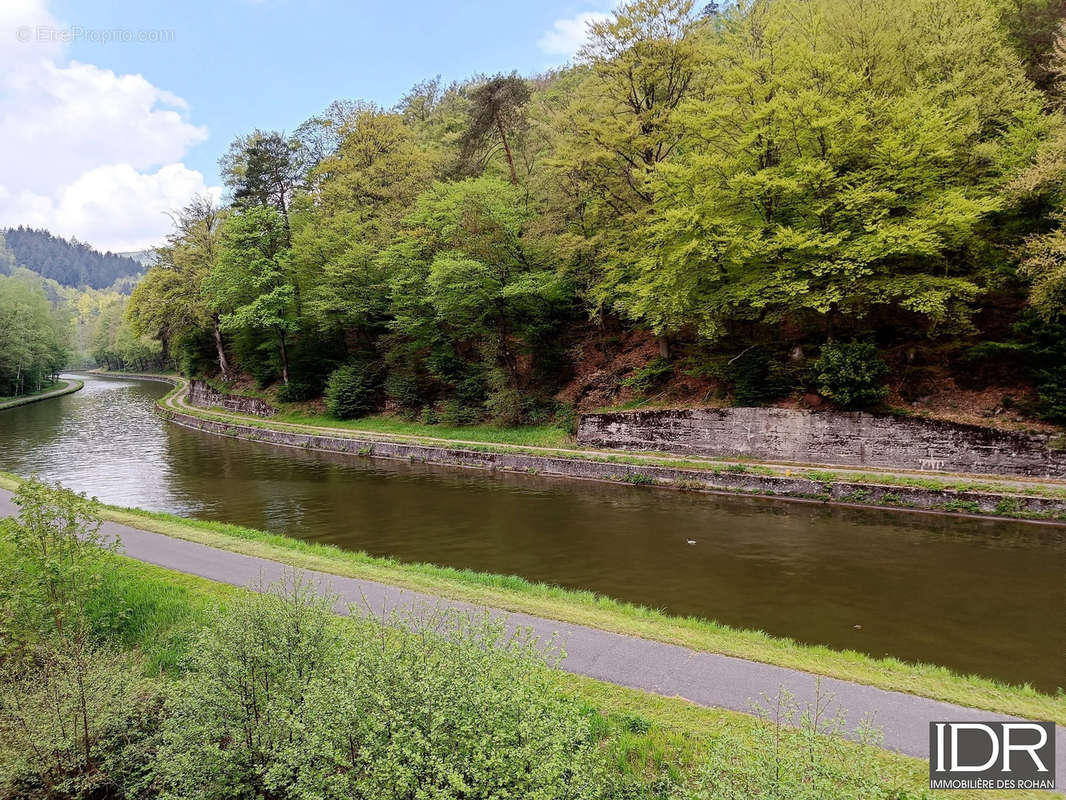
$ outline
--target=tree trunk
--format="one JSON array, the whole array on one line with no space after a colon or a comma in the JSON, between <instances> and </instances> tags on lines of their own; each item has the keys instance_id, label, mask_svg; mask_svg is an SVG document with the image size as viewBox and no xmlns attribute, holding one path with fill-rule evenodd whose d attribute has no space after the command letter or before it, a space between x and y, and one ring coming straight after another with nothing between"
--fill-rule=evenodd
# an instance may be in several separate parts
<instances>
[{"instance_id":1,"label":"tree trunk","mask_svg":"<svg viewBox=\"0 0 1066 800\"><path fill-rule=\"evenodd\" d=\"M495 119L505 152L510 172L511 181L514 186L518 184L517 176L512 154L509 145L502 123L498 115L496 115Z\"/></svg>"},{"instance_id":2,"label":"tree trunk","mask_svg":"<svg viewBox=\"0 0 1066 800\"><path fill-rule=\"evenodd\" d=\"M212 315L213 331L221 374L224 381L228 381L230 376L230 369L224 349L222 337L219 325L219 320L218 315Z\"/></svg>"},{"instance_id":3,"label":"tree trunk","mask_svg":"<svg viewBox=\"0 0 1066 800\"><path fill-rule=\"evenodd\" d=\"M280 335L280 351L282 366L282 378L285 385L289 384L288 360L287 356L286 339L283 331Z\"/></svg>"},{"instance_id":4,"label":"tree trunk","mask_svg":"<svg viewBox=\"0 0 1066 800\"><path fill-rule=\"evenodd\" d=\"M666 335L661 335L656 338L659 349L660 356L668 360L670 356L670 338Z\"/></svg>"}]
</instances>

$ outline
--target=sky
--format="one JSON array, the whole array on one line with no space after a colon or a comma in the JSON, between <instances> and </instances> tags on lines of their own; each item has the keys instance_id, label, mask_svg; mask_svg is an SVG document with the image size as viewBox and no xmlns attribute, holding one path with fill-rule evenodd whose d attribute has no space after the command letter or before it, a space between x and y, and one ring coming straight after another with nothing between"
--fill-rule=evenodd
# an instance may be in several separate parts
<instances>
[{"instance_id":1,"label":"sky","mask_svg":"<svg viewBox=\"0 0 1066 800\"><path fill-rule=\"evenodd\" d=\"M540 0L533 2L466 0L460 2L353 0L0 0L0 228L28 224L116 252L145 249L160 243L171 225L167 213L183 206L195 193L222 195L217 162L233 138L257 128L290 131L338 98L362 99L390 107L416 82L440 74L444 81L513 70L528 75L568 62L583 41L588 20L606 17L613 0Z\"/></svg>"}]
</instances>

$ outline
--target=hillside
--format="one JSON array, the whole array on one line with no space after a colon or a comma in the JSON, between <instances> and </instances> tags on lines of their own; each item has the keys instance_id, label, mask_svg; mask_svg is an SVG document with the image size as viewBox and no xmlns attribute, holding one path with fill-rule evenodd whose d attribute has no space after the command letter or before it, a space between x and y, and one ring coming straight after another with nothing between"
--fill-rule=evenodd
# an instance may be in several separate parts
<instances>
[{"instance_id":1,"label":"hillside","mask_svg":"<svg viewBox=\"0 0 1066 800\"><path fill-rule=\"evenodd\" d=\"M101 253L88 244L75 239L69 240L55 236L45 230L30 229L21 226L3 231L5 245L14 257L15 263L66 286L102 289L112 286L117 280L143 273L142 264L135 259L109 252Z\"/></svg>"}]
</instances>

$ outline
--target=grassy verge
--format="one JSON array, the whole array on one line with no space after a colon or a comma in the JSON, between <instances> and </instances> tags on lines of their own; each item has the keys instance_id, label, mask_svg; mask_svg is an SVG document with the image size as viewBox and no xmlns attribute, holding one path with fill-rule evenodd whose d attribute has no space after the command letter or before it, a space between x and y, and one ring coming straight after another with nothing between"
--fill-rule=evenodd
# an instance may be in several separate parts
<instances>
[{"instance_id":1,"label":"grassy verge","mask_svg":"<svg viewBox=\"0 0 1066 800\"><path fill-rule=\"evenodd\" d=\"M737 747L740 758L748 762L767 757L760 749L760 741L765 741L765 723L748 715L724 710L703 708L678 699L662 697L560 672L556 676L562 690L597 715L596 729L610 758L611 769L645 784L666 773L682 780L699 766L716 744L727 740ZM244 590L121 558L107 577L98 608L90 610L95 622L129 647L139 646L148 657L148 673L179 675L181 659L211 610L229 603ZM872 753L884 784L922 797L929 769L925 761L879 750ZM1041 793L929 793L929 797L967 798L1039 798ZM807 747L798 733L785 732L782 745L785 751ZM849 744L845 746L858 757L861 745Z\"/></svg>"},{"instance_id":2,"label":"grassy verge","mask_svg":"<svg viewBox=\"0 0 1066 800\"><path fill-rule=\"evenodd\" d=\"M379 415L347 421L341 421L322 415L315 415L297 411L286 411L271 419L289 423L386 434L395 434L458 441L476 440L488 444L500 444L556 448L573 445L573 438L568 432L557 426L549 425L506 427L490 424L479 424L463 426L451 426L443 424L430 425L385 415Z\"/></svg>"},{"instance_id":3,"label":"grassy verge","mask_svg":"<svg viewBox=\"0 0 1066 800\"><path fill-rule=\"evenodd\" d=\"M80 390L85 384L79 380L71 380L67 381L58 381L51 384L46 388L34 393L8 398L0 398L0 410L12 408L52 397L60 396Z\"/></svg>"},{"instance_id":4,"label":"grassy verge","mask_svg":"<svg viewBox=\"0 0 1066 800\"><path fill-rule=\"evenodd\" d=\"M853 651L838 651L826 647L805 645L757 631L741 630L699 618L671 617L660 611L622 602L590 592L576 591L508 576L420 564L409 564L228 524L185 519L166 514L109 507L103 512L107 519L135 527L224 549L345 577L360 578L511 611L515 611L711 652L792 668L887 689L900 691L967 706L1066 724L1066 694L1048 695L1027 686L1010 685L978 676L961 676L942 666L908 663L892 658L875 658ZM0 472L0 486L14 490L19 478Z\"/></svg>"}]
</instances>

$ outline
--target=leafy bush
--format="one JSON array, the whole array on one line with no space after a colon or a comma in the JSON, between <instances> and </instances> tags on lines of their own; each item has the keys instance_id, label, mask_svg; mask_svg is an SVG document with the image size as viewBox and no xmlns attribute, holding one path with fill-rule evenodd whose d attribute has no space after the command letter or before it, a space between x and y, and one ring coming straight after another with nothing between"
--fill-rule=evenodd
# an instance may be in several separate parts
<instances>
[{"instance_id":1,"label":"leafy bush","mask_svg":"<svg viewBox=\"0 0 1066 800\"><path fill-rule=\"evenodd\" d=\"M888 392L882 381L889 369L880 357L874 344L854 340L847 343L827 342L822 348L819 356L814 365L820 394L846 408L859 408L871 406L883 400Z\"/></svg>"},{"instance_id":2,"label":"leafy bush","mask_svg":"<svg viewBox=\"0 0 1066 800\"><path fill-rule=\"evenodd\" d=\"M130 715L149 701L155 690L139 676L142 668L135 654L92 644L85 635L51 636L36 645L29 660L7 659L0 667L0 747L0 796L11 797L8 787L19 785L18 797L91 797L104 790L121 774L139 769L127 756L139 750L140 768L151 767L152 753L142 748L150 733L130 727ZM106 743L115 732L124 729L126 754ZM117 774L111 775L101 762L106 762Z\"/></svg>"},{"instance_id":3,"label":"leafy bush","mask_svg":"<svg viewBox=\"0 0 1066 800\"><path fill-rule=\"evenodd\" d=\"M352 419L368 415L376 410L380 393L380 381L376 367L367 363L354 363L340 367L329 376L324 395L327 408L331 415L338 419Z\"/></svg>"},{"instance_id":4,"label":"leafy bush","mask_svg":"<svg viewBox=\"0 0 1066 800\"><path fill-rule=\"evenodd\" d=\"M410 418L414 418L421 408L423 408L426 400L425 392L417 376L411 372L390 368L385 383L385 392L390 402L394 404L401 413Z\"/></svg>"},{"instance_id":5,"label":"leafy bush","mask_svg":"<svg viewBox=\"0 0 1066 800\"><path fill-rule=\"evenodd\" d=\"M515 797L570 798L593 796L600 772L588 715L560 691L548 667L555 659L525 632L509 633L503 622L490 616L431 611L420 619L395 618L389 621L384 639L378 623L364 623L354 636L354 646L338 680L319 684L311 701L317 708L327 752L345 755L322 776L315 793L334 789L338 795L398 800L418 796L446 799Z\"/></svg>"},{"instance_id":6,"label":"leafy bush","mask_svg":"<svg viewBox=\"0 0 1066 800\"><path fill-rule=\"evenodd\" d=\"M760 344L747 349L725 362L720 371L722 376L733 385L733 404L740 407L761 406L786 394L792 387L793 382L792 378L781 364L772 358Z\"/></svg>"},{"instance_id":7,"label":"leafy bush","mask_svg":"<svg viewBox=\"0 0 1066 800\"><path fill-rule=\"evenodd\" d=\"M321 386L313 381L298 379L293 379L286 385L281 386L277 392L277 399L281 402L289 403L304 402L311 400L318 396L321 392Z\"/></svg>"},{"instance_id":8,"label":"leafy bush","mask_svg":"<svg viewBox=\"0 0 1066 800\"><path fill-rule=\"evenodd\" d=\"M644 366L636 370L628 377L622 380L622 385L632 389L639 394L647 394L665 382L673 373L673 366L670 361L662 357L658 357Z\"/></svg>"},{"instance_id":9,"label":"leafy bush","mask_svg":"<svg viewBox=\"0 0 1066 800\"><path fill-rule=\"evenodd\" d=\"M588 715L560 692L549 670L550 654L528 635L511 634L500 620L451 612L428 612L418 619L398 617L341 625L332 614L333 598L320 598L311 585L290 580L265 597L248 597L217 617L198 643L189 676L182 681L172 717L167 720L158 764L168 793L185 798L246 797L301 798L414 798L583 797L599 775Z\"/></svg>"},{"instance_id":10,"label":"leafy bush","mask_svg":"<svg viewBox=\"0 0 1066 800\"><path fill-rule=\"evenodd\" d=\"M319 596L312 585L295 579L281 584L265 596L245 595L228 609L218 612L200 636L164 727L158 767L163 785L171 796L186 798L250 797L299 797L295 784L317 759L311 729L316 711L306 703L306 696L316 680L331 680L340 659L340 640L331 629L333 598Z\"/></svg>"}]
</instances>

